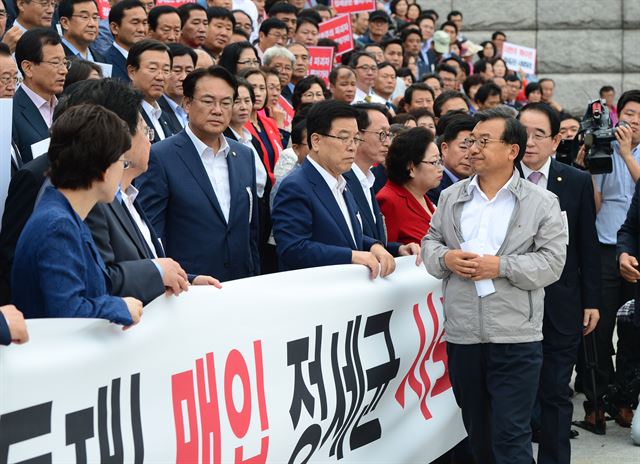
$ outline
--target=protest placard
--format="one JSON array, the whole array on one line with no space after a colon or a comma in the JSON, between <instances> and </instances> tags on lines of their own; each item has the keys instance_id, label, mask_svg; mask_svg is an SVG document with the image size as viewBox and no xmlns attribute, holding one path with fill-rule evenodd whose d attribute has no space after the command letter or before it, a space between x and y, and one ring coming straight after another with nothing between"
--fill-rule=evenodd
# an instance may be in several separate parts
<instances>
[{"instance_id":1,"label":"protest placard","mask_svg":"<svg viewBox=\"0 0 640 464\"><path fill-rule=\"evenodd\" d=\"M354 13L372 11L376 9L376 0L332 0L332 5L335 10L337 14Z\"/></svg>"},{"instance_id":2,"label":"protest placard","mask_svg":"<svg viewBox=\"0 0 640 464\"><path fill-rule=\"evenodd\" d=\"M536 62L536 49L505 42L503 45L502 56L509 69L519 73L521 69L527 74L535 74Z\"/></svg>"},{"instance_id":3,"label":"protest placard","mask_svg":"<svg viewBox=\"0 0 640 464\"><path fill-rule=\"evenodd\" d=\"M346 14L341 14L327 21L322 22L319 27L319 36L322 38L329 38L337 42L339 47L337 54L339 55L354 49L351 21L350 15Z\"/></svg>"},{"instance_id":4,"label":"protest placard","mask_svg":"<svg viewBox=\"0 0 640 464\"><path fill-rule=\"evenodd\" d=\"M334 51L333 47L319 47L308 47L309 55L309 62L308 75L315 75L323 79L328 87L329 84L329 75L331 71L333 63L333 57Z\"/></svg>"}]
</instances>

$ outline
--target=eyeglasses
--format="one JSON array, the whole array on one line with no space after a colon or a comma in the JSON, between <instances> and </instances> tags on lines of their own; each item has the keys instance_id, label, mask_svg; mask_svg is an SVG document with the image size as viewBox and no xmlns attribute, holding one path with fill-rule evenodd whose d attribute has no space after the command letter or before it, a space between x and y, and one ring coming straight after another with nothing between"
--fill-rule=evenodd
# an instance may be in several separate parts
<instances>
[{"instance_id":1,"label":"eyeglasses","mask_svg":"<svg viewBox=\"0 0 640 464\"><path fill-rule=\"evenodd\" d=\"M543 133L534 131L534 132L529 133L528 131L527 134L527 141L530 137L531 138L535 141L541 141L547 138L549 138L553 136L551 135L547 135Z\"/></svg>"},{"instance_id":2,"label":"eyeglasses","mask_svg":"<svg viewBox=\"0 0 640 464\"><path fill-rule=\"evenodd\" d=\"M279 73L284 71L288 72L292 72L293 70L294 69L290 66L284 65L274 65L273 68L277 70Z\"/></svg>"},{"instance_id":3,"label":"eyeglasses","mask_svg":"<svg viewBox=\"0 0 640 464\"><path fill-rule=\"evenodd\" d=\"M377 134L380 142L384 142L389 139L389 141L392 137L392 135L390 132L380 131L362 130L362 132L365 132Z\"/></svg>"},{"instance_id":4,"label":"eyeglasses","mask_svg":"<svg viewBox=\"0 0 640 464\"><path fill-rule=\"evenodd\" d=\"M275 33L271 33L271 32L266 35L272 37L278 41L281 40L287 41L288 35L287 34Z\"/></svg>"},{"instance_id":5,"label":"eyeglasses","mask_svg":"<svg viewBox=\"0 0 640 464\"><path fill-rule=\"evenodd\" d=\"M212 108L218 105L222 109L230 109L233 105L233 99L227 98L220 100L204 97L206 98L193 98L193 100L200 102L204 106L208 108Z\"/></svg>"},{"instance_id":6,"label":"eyeglasses","mask_svg":"<svg viewBox=\"0 0 640 464\"><path fill-rule=\"evenodd\" d=\"M260 66L260 61L256 59L250 60L252 59L247 59L249 60L237 61L238 66L239 65L241 65L243 66L247 65L252 66Z\"/></svg>"},{"instance_id":7,"label":"eyeglasses","mask_svg":"<svg viewBox=\"0 0 640 464\"><path fill-rule=\"evenodd\" d=\"M161 74L164 77L169 77L172 71L170 67L166 67L162 68L155 66L150 66L152 67L141 68L144 70L149 73L153 75Z\"/></svg>"},{"instance_id":8,"label":"eyeglasses","mask_svg":"<svg viewBox=\"0 0 640 464\"><path fill-rule=\"evenodd\" d=\"M73 15L70 16L74 17L81 19L84 22L88 22L91 20L97 23L100 19L99 15L77 14Z\"/></svg>"},{"instance_id":9,"label":"eyeglasses","mask_svg":"<svg viewBox=\"0 0 640 464\"><path fill-rule=\"evenodd\" d=\"M54 67L59 69L64 67L64 68L68 69L70 68L72 63L70 60L65 59L60 61L56 60L42 61L39 63L46 63Z\"/></svg>"},{"instance_id":10,"label":"eyeglasses","mask_svg":"<svg viewBox=\"0 0 640 464\"><path fill-rule=\"evenodd\" d=\"M470 138L464 138L463 142L469 150L474 144L475 145L480 149L484 149L489 142L496 142L505 143L503 140L499 139L484 138L478 139Z\"/></svg>"},{"instance_id":11,"label":"eyeglasses","mask_svg":"<svg viewBox=\"0 0 640 464\"><path fill-rule=\"evenodd\" d=\"M362 70L366 72L376 72L378 71L378 67L376 66L362 65L360 66L356 66L356 69Z\"/></svg>"},{"instance_id":12,"label":"eyeglasses","mask_svg":"<svg viewBox=\"0 0 640 464\"><path fill-rule=\"evenodd\" d=\"M324 99L324 93L322 92L307 92L302 94L302 97L309 98L313 98Z\"/></svg>"},{"instance_id":13,"label":"eyeglasses","mask_svg":"<svg viewBox=\"0 0 640 464\"><path fill-rule=\"evenodd\" d=\"M50 7L56 9L59 3L57 0L32 0L32 3L35 3L45 8Z\"/></svg>"},{"instance_id":14,"label":"eyeglasses","mask_svg":"<svg viewBox=\"0 0 640 464\"><path fill-rule=\"evenodd\" d=\"M341 141L344 146L347 147L353 143L356 147L361 143L364 141L356 136L352 137L346 136L337 136L329 134L318 134L320 135L336 139Z\"/></svg>"},{"instance_id":15,"label":"eyeglasses","mask_svg":"<svg viewBox=\"0 0 640 464\"><path fill-rule=\"evenodd\" d=\"M435 161L421 161L421 163L428 164L435 167L443 167L444 165L444 163L442 159L439 159Z\"/></svg>"},{"instance_id":16,"label":"eyeglasses","mask_svg":"<svg viewBox=\"0 0 640 464\"><path fill-rule=\"evenodd\" d=\"M131 167L132 162L129 160L123 159L119 159L116 161L123 163L123 167L125 170Z\"/></svg>"},{"instance_id":17,"label":"eyeglasses","mask_svg":"<svg viewBox=\"0 0 640 464\"><path fill-rule=\"evenodd\" d=\"M152 142L153 141L155 137L155 130L145 125L143 129L143 132L146 137Z\"/></svg>"},{"instance_id":18,"label":"eyeglasses","mask_svg":"<svg viewBox=\"0 0 640 464\"><path fill-rule=\"evenodd\" d=\"M4 87L8 86L12 84L16 86L17 86L22 83L22 78L18 76L0 76L0 82Z\"/></svg>"}]
</instances>

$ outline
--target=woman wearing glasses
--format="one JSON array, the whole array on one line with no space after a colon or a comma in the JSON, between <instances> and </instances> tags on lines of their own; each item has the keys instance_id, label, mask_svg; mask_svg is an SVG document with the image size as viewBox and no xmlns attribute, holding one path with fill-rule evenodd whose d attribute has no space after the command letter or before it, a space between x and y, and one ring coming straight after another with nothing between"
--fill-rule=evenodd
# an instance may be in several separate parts
<instances>
[{"instance_id":1,"label":"woman wearing glasses","mask_svg":"<svg viewBox=\"0 0 640 464\"><path fill-rule=\"evenodd\" d=\"M225 67L231 74L237 75L241 70L252 68L257 68L261 65L256 49L247 41L243 41L230 44L224 48L218 62L219 65Z\"/></svg>"},{"instance_id":2,"label":"woman wearing glasses","mask_svg":"<svg viewBox=\"0 0 640 464\"><path fill-rule=\"evenodd\" d=\"M131 147L131 137L126 126L118 116L100 106L83 104L69 109L53 123L48 154L51 165L49 176L52 186L47 187L18 240L12 273L12 291L14 303L20 307L26 318L61 317L102 318L127 327L139 322L142 312L142 303L134 298L109 296L105 265L96 247L89 229L83 221L95 204L113 201L124 171L130 163L121 155Z\"/></svg>"},{"instance_id":3,"label":"woman wearing glasses","mask_svg":"<svg viewBox=\"0 0 640 464\"><path fill-rule=\"evenodd\" d=\"M385 164L388 181L376 196L385 220L389 242L412 243L420 243L428 230L435 208L426 193L439 185L443 175L443 166L438 149L434 141L434 132L422 127L417 127L401 133L394 138L387 155Z\"/></svg>"}]
</instances>

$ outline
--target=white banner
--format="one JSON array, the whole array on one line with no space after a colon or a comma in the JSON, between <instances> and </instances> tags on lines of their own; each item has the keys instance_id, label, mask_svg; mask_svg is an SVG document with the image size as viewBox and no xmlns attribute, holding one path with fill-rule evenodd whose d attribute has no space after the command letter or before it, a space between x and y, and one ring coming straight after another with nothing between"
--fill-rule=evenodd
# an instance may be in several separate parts
<instances>
[{"instance_id":1,"label":"white banner","mask_svg":"<svg viewBox=\"0 0 640 464\"><path fill-rule=\"evenodd\" d=\"M323 462L428 463L456 444L466 435L446 372L446 350L443 338L440 284L410 257L398 260L398 270L388 278L371 281L363 266L336 266L276 274L224 283L224 289L194 287L179 297L160 297L146 308L141 323L127 331L103 320L29 320L30 343L0 349L0 463L13 463L36 458L38 462L216 463L220 462L281 463Z\"/></svg>"},{"instance_id":2,"label":"white banner","mask_svg":"<svg viewBox=\"0 0 640 464\"><path fill-rule=\"evenodd\" d=\"M537 52L535 48L532 48L505 42L502 49L502 56L509 69L510 69L519 74L521 70L530 75L535 74L536 64L536 56Z\"/></svg>"}]
</instances>

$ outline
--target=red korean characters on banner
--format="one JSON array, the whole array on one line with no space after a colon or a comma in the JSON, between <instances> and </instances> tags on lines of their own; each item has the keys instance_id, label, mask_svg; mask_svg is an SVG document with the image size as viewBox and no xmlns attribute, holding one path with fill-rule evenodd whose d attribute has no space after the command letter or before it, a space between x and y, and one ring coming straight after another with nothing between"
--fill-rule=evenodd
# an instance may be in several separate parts
<instances>
[{"instance_id":1,"label":"red korean characters on banner","mask_svg":"<svg viewBox=\"0 0 640 464\"><path fill-rule=\"evenodd\" d=\"M310 58L309 59L308 75L315 75L323 79L328 87L329 85L329 75L331 71L334 59L334 51L333 47L328 47L310 46L308 49Z\"/></svg>"},{"instance_id":2,"label":"red korean characters on banner","mask_svg":"<svg viewBox=\"0 0 640 464\"><path fill-rule=\"evenodd\" d=\"M290 103L281 95L278 100L277 104L277 108L285 113L285 117L284 124L285 127L289 127L292 121L295 114L294 109Z\"/></svg>"},{"instance_id":3,"label":"red korean characters on banner","mask_svg":"<svg viewBox=\"0 0 640 464\"><path fill-rule=\"evenodd\" d=\"M319 37L324 38L330 38L338 43L338 48L337 55L340 55L354 49L352 28L350 15L346 14L341 14L327 21L322 22L319 27Z\"/></svg>"},{"instance_id":4,"label":"red korean characters on banner","mask_svg":"<svg viewBox=\"0 0 640 464\"><path fill-rule=\"evenodd\" d=\"M335 10L337 14L354 13L370 11L374 11L376 8L376 0L332 0L332 6Z\"/></svg>"}]
</instances>

